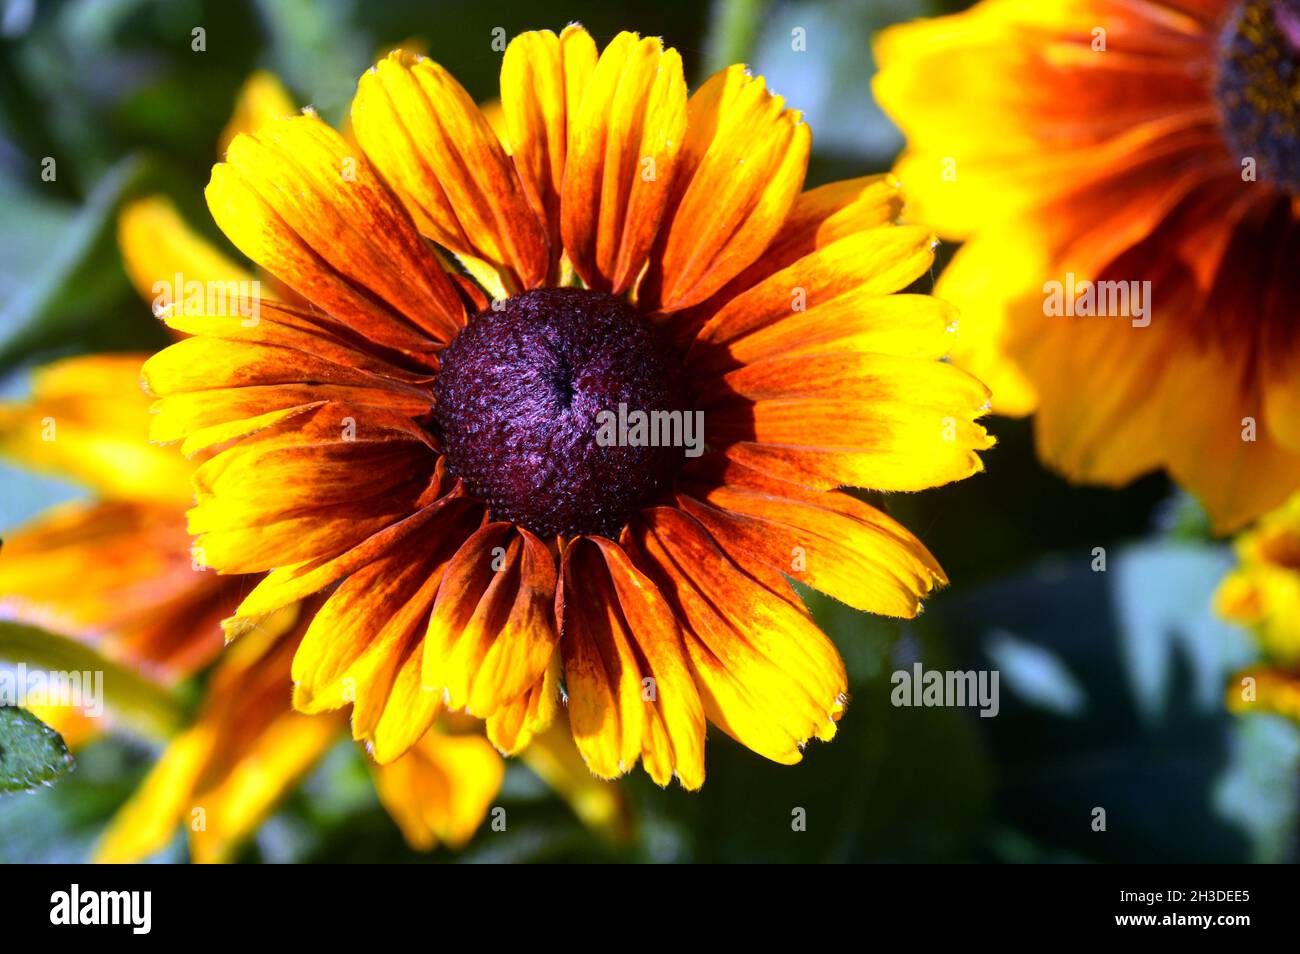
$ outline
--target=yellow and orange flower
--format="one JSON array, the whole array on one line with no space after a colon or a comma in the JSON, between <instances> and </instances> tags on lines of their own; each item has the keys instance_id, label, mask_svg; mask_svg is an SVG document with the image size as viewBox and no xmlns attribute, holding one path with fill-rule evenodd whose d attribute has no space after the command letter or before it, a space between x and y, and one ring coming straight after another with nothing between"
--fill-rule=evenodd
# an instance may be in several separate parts
<instances>
[{"instance_id":1,"label":"yellow and orange flower","mask_svg":"<svg viewBox=\"0 0 1300 954\"><path fill-rule=\"evenodd\" d=\"M1223 581L1216 596L1216 609L1223 617L1247 627L1257 641L1265 661L1239 674L1228 687L1226 699L1231 710L1242 712L1270 711L1300 721L1300 496L1296 496L1283 507L1263 518L1255 528L1241 535L1236 544L1239 565Z\"/></svg>"},{"instance_id":2,"label":"yellow and orange flower","mask_svg":"<svg viewBox=\"0 0 1300 954\"><path fill-rule=\"evenodd\" d=\"M641 761L657 783L703 784L705 718L763 756L793 764L807 739L832 737L845 702L845 667L788 582L795 578L864 610L908 618L944 575L920 541L884 513L837 488L915 491L972 475L991 440L977 423L989 395L976 379L946 363L953 309L928 296L898 293L930 268L935 240L926 230L896 225L902 199L893 178L869 177L802 191L811 133L796 114L739 65L719 72L688 98L679 55L656 40L621 33L600 54L581 27L516 36L501 65L504 145L466 91L436 62L395 52L363 76L350 114L355 146L310 114L272 122L232 141L205 194L216 222L238 249L308 304L261 301L256 318L172 309L163 319L189 337L149 360L143 374L157 401L152 436L213 457L198 467L190 525L209 564L224 573L268 572L226 625L231 635L317 592L324 597L293 659L294 703L306 713L352 707L352 730L385 763L415 745L444 708L486 719L492 742L512 754L552 722L563 697L573 737L592 774L611 779ZM698 458L631 431L612 441L599 430L618 408L677 423L676 446L703 414Z\"/></svg>"},{"instance_id":3,"label":"yellow and orange flower","mask_svg":"<svg viewBox=\"0 0 1300 954\"><path fill-rule=\"evenodd\" d=\"M995 410L1017 415L1035 409L1039 456L1072 479L1116 486L1161 467L1200 498L1220 531L1235 529L1278 505L1300 485L1300 339L1291 288L1300 250L1300 9L1288 0L986 0L965 13L891 28L878 38L876 96L909 140L895 170L910 193L914 218L965 244L941 277L935 293L957 303L963 314L954 360L981 376L993 389ZM1150 282L1146 315L1127 318L1047 315L1045 295L1071 282L1085 295L1088 282Z\"/></svg>"}]
</instances>

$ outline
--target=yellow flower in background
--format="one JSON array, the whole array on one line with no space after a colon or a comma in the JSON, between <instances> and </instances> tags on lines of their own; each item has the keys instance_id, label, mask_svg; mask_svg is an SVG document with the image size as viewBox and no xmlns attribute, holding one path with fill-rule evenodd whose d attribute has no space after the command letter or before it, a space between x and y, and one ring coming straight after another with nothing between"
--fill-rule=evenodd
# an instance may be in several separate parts
<instances>
[{"instance_id":1,"label":"yellow flower in background","mask_svg":"<svg viewBox=\"0 0 1300 954\"><path fill-rule=\"evenodd\" d=\"M0 454L33 470L70 479L93 490L95 497L59 505L5 536L0 555L0 619L30 624L93 644L107 658L136 669L163 685L172 686L212 661L223 647L219 623L241 599L240 580L194 572L184 517L193 465L148 442L148 403L137 387L144 354L70 357L36 371L30 401L0 403ZM70 708L37 711L74 746L95 733L98 726Z\"/></svg>"},{"instance_id":2,"label":"yellow flower in background","mask_svg":"<svg viewBox=\"0 0 1300 954\"><path fill-rule=\"evenodd\" d=\"M882 512L837 489L921 490L978 472L986 389L945 362L952 310L927 296L896 294L930 268L934 241L926 230L894 225L901 201L895 181L880 175L802 191L811 135L798 116L739 65L719 72L688 99L677 52L623 32L600 53L577 26L519 35L504 53L500 96L507 145L456 81L434 62L394 52L362 77L350 117L357 147L311 115L272 122L233 140L205 193L215 219L234 245L309 304L260 300L258 316L169 310L164 320L190 337L148 361L144 377L158 400L152 436L213 457L199 467L190 525L209 563L225 574L269 571L227 625L232 636L313 593L328 593L293 658L294 704L307 713L352 706L352 729L382 763L400 757L446 709L484 718L499 750L515 753L553 722L564 693L571 733L591 773L609 779L641 762L656 783L703 784L705 718L758 753L785 764L798 761L807 739L832 737L845 702L845 667L783 573L865 610L909 618L944 574L921 542ZM631 411L675 421L678 447L637 439L602 415Z\"/></svg>"},{"instance_id":3,"label":"yellow flower in background","mask_svg":"<svg viewBox=\"0 0 1300 954\"><path fill-rule=\"evenodd\" d=\"M1266 516L1250 531L1241 535L1235 544L1240 566L1226 578L1216 598L1220 613L1233 620L1251 626L1258 635L1261 646L1270 656L1284 661L1300 663L1300 497L1295 497L1281 509Z\"/></svg>"},{"instance_id":4,"label":"yellow flower in background","mask_svg":"<svg viewBox=\"0 0 1300 954\"><path fill-rule=\"evenodd\" d=\"M895 171L909 192L911 218L965 243L942 275L935 293L958 304L962 316L954 360L978 374L993 390L994 409L1015 415L1035 410L1039 456L1073 480L1116 485L1161 467L1200 499L1220 532L1237 528L1282 503L1300 484L1300 329L1293 292L1300 248L1300 14L1291 0L1152 0L986 0L965 13L891 28L878 38L876 96L908 139ZM1049 299L1058 292L1075 305L1107 296L1111 317L1089 316Z\"/></svg>"},{"instance_id":5,"label":"yellow flower in background","mask_svg":"<svg viewBox=\"0 0 1300 954\"><path fill-rule=\"evenodd\" d=\"M1243 712L1271 711L1300 721L1300 495L1278 510L1264 517L1255 528L1239 537L1236 547L1240 565L1225 578L1215 598L1218 614L1251 630L1267 662L1240 673L1228 687L1226 699L1231 710Z\"/></svg>"},{"instance_id":6,"label":"yellow flower in background","mask_svg":"<svg viewBox=\"0 0 1300 954\"><path fill-rule=\"evenodd\" d=\"M139 388L140 354L67 358L36 373L31 401L0 405L0 450L22 464L81 481L97 489L98 499L63 504L8 535L0 555L0 619L32 624L88 643L118 664L169 687L191 676L222 653L221 620L232 612L256 581L195 570L185 526L192 464L147 440L149 402ZM167 847L178 827L186 827L194 861L226 860L347 729L341 717L301 715L290 704L289 664L309 613L293 605L272 616L221 658L207 687L196 723L171 742L141 788L113 823L99 851L100 861L134 861ZM373 766L377 791L412 846L424 850L442 842L460 846L475 832L497 792L504 767L482 733L453 735L434 727L409 754L388 766ZM101 720L69 707L41 706L33 710L77 748L114 722L111 707ZM577 792L592 824L615 824L620 803L611 793ZM537 755L546 771L563 753Z\"/></svg>"},{"instance_id":7,"label":"yellow flower in background","mask_svg":"<svg viewBox=\"0 0 1300 954\"><path fill-rule=\"evenodd\" d=\"M170 688L219 657L193 725L171 740L149 776L111 824L98 849L99 861L133 861L161 850L184 827L193 861L227 861L277 805L347 730L340 716L305 716L291 708L289 662L317 605L288 605L266 619L224 655L220 624L253 586L255 579L204 572L190 549L184 511L193 501L191 482L195 464L148 440L148 401L139 384L142 355L96 355L62 360L36 372L30 401L0 404L0 452L28 467L79 481L97 492L97 500L64 504L7 536L0 557L0 619L29 623L92 645L108 659ZM459 848L474 834L499 789L505 766L471 720L443 719L402 758L382 766L370 764L378 796L413 848L426 851L441 842ZM126 270L147 300L157 295L154 282L179 274L203 282L247 279L244 270L188 228L167 199L150 197L131 202L121 213L119 232ZM570 739L548 732L525 757L539 775L568 800L582 821L617 838L628 834L624 803L618 790L573 769L577 754ZM111 707L101 719L72 708L47 706L34 710L75 748L115 723ZM237 114L257 123L263 112L247 101L279 86L263 75L248 83Z\"/></svg>"}]
</instances>

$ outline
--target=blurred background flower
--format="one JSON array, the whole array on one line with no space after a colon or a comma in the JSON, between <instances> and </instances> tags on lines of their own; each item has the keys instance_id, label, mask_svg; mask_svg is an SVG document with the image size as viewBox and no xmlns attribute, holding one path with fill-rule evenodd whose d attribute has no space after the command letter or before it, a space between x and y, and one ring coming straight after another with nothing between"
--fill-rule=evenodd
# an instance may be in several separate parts
<instances>
[{"instance_id":1,"label":"blurred background flower","mask_svg":"<svg viewBox=\"0 0 1300 954\"><path fill-rule=\"evenodd\" d=\"M1300 251L1300 7L1291 0L1044 0L985 0L962 14L890 28L875 44L883 67L873 86L882 104L908 135L895 171L909 189L912 214L962 244L936 289L963 311L953 360L986 378L1003 413L1035 412L1036 445L1041 459L1071 479L1117 487L1161 467L1205 506L1217 531L1234 532L1282 503L1300 484L1300 346L1292 288ZM1050 282L1070 301L1050 303Z\"/></svg>"},{"instance_id":2,"label":"blurred background flower","mask_svg":"<svg viewBox=\"0 0 1300 954\"><path fill-rule=\"evenodd\" d=\"M1224 687L1275 650L1215 614L1212 595L1237 561L1196 503L1155 473L1116 491L1072 486L1038 464L1028 421L994 417L989 425L1000 441L983 476L933 492L871 499L920 534L954 582L916 621L884 621L808 593L815 614L846 660L851 696L835 745L811 747L797 768L764 763L719 734L709 738L709 783L700 794L659 789L638 773L619 785L627 816L575 782L573 751L557 748L507 763L498 793L477 798L488 819L456 855L410 834L433 823L397 809L355 745L341 737L258 809L265 819L225 853L241 860L910 860L1281 860L1295 857L1300 738L1292 720L1267 713L1229 714ZM889 23L954 11L961 3L853 0L695 2L679 0L621 10L605 3L426 2L147 0L5 1L0 8L0 390L18 415L46 400L71 401L94 374L117 373L170 339L142 302L118 246L118 221L144 252L239 259L214 228L200 196L247 78L264 69L253 102L310 104L337 127L364 71L382 50L417 39L481 101L495 96L503 42L519 31L581 20L602 45L623 28L661 36L680 50L691 86L725 63L748 60L814 129L808 186L889 169L904 140L871 99L871 38ZM228 656L214 672L205 649L176 671L143 673L89 730L64 723L77 769L30 793L0 795L0 860L85 860L155 767L163 738L194 733L247 658ZM74 450L76 408L54 413L62 446L36 448L43 417L11 419L0 500L1 568L33 587L53 580L13 531L36 520L50 542L64 522L121 500L146 467L96 468L94 449ZM891 706L891 675L918 662L936 669L996 668L1002 677L1000 714L983 720L974 709ZM75 668L87 620L9 614L0 627L0 664L17 665L60 645ZM68 617L129 561L149 559L134 547L72 576L86 600L53 601ZM177 823L156 857L181 861L192 853ZM126 634L92 636L94 652L124 660ZM165 505L167 482L144 479L146 501ZM1094 830L1094 809L1106 810L1106 831ZM175 550L147 548L164 567ZM441 832L440 841L468 834L463 826ZM46 457L70 450L73 464Z\"/></svg>"}]
</instances>

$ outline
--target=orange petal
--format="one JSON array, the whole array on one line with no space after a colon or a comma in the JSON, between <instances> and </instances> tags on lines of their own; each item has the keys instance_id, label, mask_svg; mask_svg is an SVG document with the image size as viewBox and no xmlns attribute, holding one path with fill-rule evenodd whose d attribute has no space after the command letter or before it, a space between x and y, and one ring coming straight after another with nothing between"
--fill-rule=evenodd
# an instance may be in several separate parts
<instances>
[{"instance_id":1,"label":"orange petal","mask_svg":"<svg viewBox=\"0 0 1300 954\"><path fill-rule=\"evenodd\" d=\"M436 343L450 341L464 322L464 309L454 287L408 218L362 155L313 115L273 121L256 132L237 137L228 150L227 161L215 166L205 196L218 225L242 252L326 312L379 344L416 352L432 350Z\"/></svg>"},{"instance_id":2,"label":"orange petal","mask_svg":"<svg viewBox=\"0 0 1300 954\"><path fill-rule=\"evenodd\" d=\"M155 676L171 679L188 674L212 659L221 649L220 620L232 607L238 587L194 568L182 512L179 507L141 502L76 502L53 509L34 522L7 534L0 564L0 618L26 622L75 637L95 640L104 653Z\"/></svg>"},{"instance_id":3,"label":"orange petal","mask_svg":"<svg viewBox=\"0 0 1300 954\"><path fill-rule=\"evenodd\" d=\"M358 369L344 357L344 363L338 363L289 347L205 336L187 338L172 345L152 357L143 370L145 382L151 393L161 396L213 387L236 388L274 384L309 382L389 389L394 393L394 404L406 397L406 404L417 409L414 417L426 411L432 402L427 388L404 384Z\"/></svg>"},{"instance_id":4,"label":"orange petal","mask_svg":"<svg viewBox=\"0 0 1300 954\"><path fill-rule=\"evenodd\" d=\"M335 557L322 557L275 569L258 583L239 606L234 619L227 621L227 632L240 632L258 618L316 592L373 561L419 532L443 532L454 535L462 520L472 527L478 524L481 512L461 495L452 493L443 496L418 510L410 516L366 537L358 544Z\"/></svg>"},{"instance_id":5,"label":"orange petal","mask_svg":"<svg viewBox=\"0 0 1300 954\"><path fill-rule=\"evenodd\" d=\"M641 670L610 579L598 552L579 541L567 547L563 562L563 581L557 597L557 616L563 636L561 647L571 729L575 741L590 771L599 778L615 778L630 770L641 754L646 717Z\"/></svg>"},{"instance_id":6,"label":"orange petal","mask_svg":"<svg viewBox=\"0 0 1300 954\"><path fill-rule=\"evenodd\" d=\"M545 232L527 199L509 157L471 97L443 67L423 57L412 61L398 50L362 76L352 110L353 127L364 150L404 202L422 233L455 253L481 261L498 274L503 288L488 289L496 294L536 287L547 277L549 257Z\"/></svg>"},{"instance_id":7,"label":"orange petal","mask_svg":"<svg viewBox=\"0 0 1300 954\"><path fill-rule=\"evenodd\" d=\"M702 704L690 673L678 621L653 582L633 564L621 547L600 537L591 539L601 550L641 671L642 699L646 707L645 731L642 742L643 765L656 783L663 786L676 774L685 789L696 790L703 784L705 719Z\"/></svg>"},{"instance_id":8,"label":"orange petal","mask_svg":"<svg viewBox=\"0 0 1300 954\"><path fill-rule=\"evenodd\" d=\"M1236 530L1284 503L1300 484L1300 455L1274 440L1264 425L1264 397L1250 381L1244 365L1252 359L1244 353L1235 364L1214 351L1184 353L1172 364L1160 399L1163 409L1163 443L1171 475L1199 499L1210 515L1216 534ZM1254 422L1254 440L1247 439L1250 422Z\"/></svg>"},{"instance_id":9,"label":"orange petal","mask_svg":"<svg viewBox=\"0 0 1300 954\"><path fill-rule=\"evenodd\" d=\"M773 241L764 251L762 258L737 280L753 278L751 285L772 273L815 251L852 234L896 222L903 211L904 199L901 184L892 174L878 174L834 182L805 191L799 195ZM767 274L756 274L761 267Z\"/></svg>"},{"instance_id":10,"label":"orange petal","mask_svg":"<svg viewBox=\"0 0 1300 954\"><path fill-rule=\"evenodd\" d=\"M415 544L395 550L356 570L336 588L313 618L295 654L292 669L295 708L310 713L339 707L352 701L373 711L375 718L384 711L390 683L380 686L378 699L369 699L374 663L366 664L364 673L352 671L363 655L400 657L431 606L450 548Z\"/></svg>"},{"instance_id":11,"label":"orange petal","mask_svg":"<svg viewBox=\"0 0 1300 954\"><path fill-rule=\"evenodd\" d=\"M654 583L635 567L617 544L599 537L572 542L566 551L564 587L557 602L565 637L561 641L573 739L592 773L605 779L627 772L639 756L655 783L665 786L675 774L686 789L698 789L704 780L704 712L686 660L678 623Z\"/></svg>"},{"instance_id":12,"label":"orange petal","mask_svg":"<svg viewBox=\"0 0 1300 954\"><path fill-rule=\"evenodd\" d=\"M705 300L759 258L764 249L778 233L802 187L812 138L797 112L784 109L784 100L767 92L763 79L749 76L743 66L732 66L716 73L689 100L687 131L670 214L663 226L662 252L649 274L644 304L653 310L676 311Z\"/></svg>"},{"instance_id":13,"label":"orange petal","mask_svg":"<svg viewBox=\"0 0 1300 954\"><path fill-rule=\"evenodd\" d=\"M919 228L886 226L852 234L818 249L750 288L722 307L699 331L700 346L725 343L802 312L814 313L818 308L835 302L844 311L850 304L898 291L926 272L933 265L935 240L929 232ZM851 301L838 302L843 297Z\"/></svg>"},{"instance_id":14,"label":"orange petal","mask_svg":"<svg viewBox=\"0 0 1300 954\"><path fill-rule=\"evenodd\" d=\"M1230 680L1225 696L1228 707L1231 711L1244 714L1259 713L1273 713L1300 723L1300 674L1293 670L1264 666L1256 666L1239 673Z\"/></svg>"},{"instance_id":15,"label":"orange petal","mask_svg":"<svg viewBox=\"0 0 1300 954\"><path fill-rule=\"evenodd\" d=\"M445 694L446 706L484 718L531 689L542 678L556 641L551 607L555 596L555 564L544 543L523 528L512 533L508 524L489 524L472 536L454 557L440 588L424 646L424 684Z\"/></svg>"},{"instance_id":16,"label":"orange petal","mask_svg":"<svg viewBox=\"0 0 1300 954\"><path fill-rule=\"evenodd\" d=\"M185 438L182 450L186 455L264 429L290 415L327 402L374 407L380 415L401 414L416 418L428 411L433 400L427 386L430 368L409 369L355 345L342 328L333 327L319 316L292 307L266 304L258 321L251 323L237 317L166 315L169 326L202 336L181 341L147 361L141 373L148 389L164 398L155 404L150 436L154 441L165 442Z\"/></svg>"},{"instance_id":17,"label":"orange petal","mask_svg":"<svg viewBox=\"0 0 1300 954\"><path fill-rule=\"evenodd\" d=\"M692 369L704 375L767 359L804 355L871 352L936 360L945 356L953 343L957 312L950 304L929 295L889 295L864 298L848 293L803 312L796 312L721 343L701 338L693 345L689 358ZM719 325L710 331L710 336L731 333Z\"/></svg>"},{"instance_id":18,"label":"orange petal","mask_svg":"<svg viewBox=\"0 0 1300 954\"><path fill-rule=\"evenodd\" d=\"M494 746L505 755L515 755L527 749L537 735L550 728L559 709L560 662L558 653L553 653L544 675L525 693L505 704L487 719L487 733ZM568 734L567 726L563 731Z\"/></svg>"},{"instance_id":19,"label":"orange petal","mask_svg":"<svg viewBox=\"0 0 1300 954\"><path fill-rule=\"evenodd\" d=\"M723 487L708 496L714 508L681 496L678 504L699 521L730 556L752 554L774 568L857 609L894 617L913 618L921 609L921 598L946 579L935 560L918 539L895 521L863 504L864 514L851 515L833 508L796 500L731 490ZM831 491L824 496L843 496Z\"/></svg>"},{"instance_id":20,"label":"orange petal","mask_svg":"<svg viewBox=\"0 0 1300 954\"><path fill-rule=\"evenodd\" d=\"M707 300L678 316L678 321L697 327L742 293L815 251L853 234L897 222L903 208L903 196L899 181L889 173L831 183L803 192L796 200L777 234L758 259Z\"/></svg>"},{"instance_id":21,"label":"orange petal","mask_svg":"<svg viewBox=\"0 0 1300 954\"><path fill-rule=\"evenodd\" d=\"M970 476L983 468L977 453L994 443L975 419L983 414L989 396L979 381L945 363L874 354L841 355L768 359L731 372L724 379L724 386L745 398L725 398L707 413L710 443L723 447L730 459L788 481L823 490L845 485L885 490L918 490Z\"/></svg>"},{"instance_id":22,"label":"orange petal","mask_svg":"<svg viewBox=\"0 0 1300 954\"><path fill-rule=\"evenodd\" d=\"M569 120L569 135L561 205L563 243L577 273L588 287L619 294L640 277L660 226L674 178L686 126L686 88L678 52L663 48L662 40L622 32L606 47L590 76L577 113Z\"/></svg>"},{"instance_id":23,"label":"orange petal","mask_svg":"<svg viewBox=\"0 0 1300 954\"><path fill-rule=\"evenodd\" d=\"M297 349L310 356L364 371L403 383L427 383L433 379L433 364L423 356L410 356L381 349L327 315L309 308L275 302L263 302L256 321L250 321L240 316L217 314L189 314L180 310L163 312L162 319L169 327L185 334ZM296 380L310 380L305 375Z\"/></svg>"},{"instance_id":24,"label":"orange petal","mask_svg":"<svg viewBox=\"0 0 1300 954\"><path fill-rule=\"evenodd\" d=\"M655 508L643 512L648 524L635 532L639 558L682 622L687 652L708 718L734 738L765 757L788 764L800 761L802 745L811 737L831 739L845 702L846 678L843 663L832 644L802 611L777 592L736 566L717 546L699 523L673 508Z\"/></svg>"},{"instance_id":25,"label":"orange petal","mask_svg":"<svg viewBox=\"0 0 1300 954\"><path fill-rule=\"evenodd\" d=\"M199 534L206 564L224 572L254 572L314 558L335 556L378 530L418 510L438 458L420 441L366 436L358 423L358 439L349 439L345 423L336 438L291 446L237 448L211 460L195 474L198 504L190 513L190 531ZM329 533L333 522L346 534L327 549L316 540L298 534ZM287 427L303 427L308 414L289 421ZM340 413L328 404L320 421ZM277 488L273 496L264 492L268 484ZM348 519L355 519L357 525L349 531ZM321 526L312 528L313 515Z\"/></svg>"}]
</instances>

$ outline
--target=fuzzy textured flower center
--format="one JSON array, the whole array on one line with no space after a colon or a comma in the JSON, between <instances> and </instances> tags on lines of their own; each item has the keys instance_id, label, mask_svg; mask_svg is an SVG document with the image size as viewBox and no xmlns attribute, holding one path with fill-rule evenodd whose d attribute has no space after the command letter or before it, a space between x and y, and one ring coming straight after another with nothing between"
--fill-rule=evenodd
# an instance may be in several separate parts
<instances>
[{"instance_id":1,"label":"fuzzy textured flower center","mask_svg":"<svg viewBox=\"0 0 1300 954\"><path fill-rule=\"evenodd\" d=\"M520 294L476 315L445 351L435 389L435 423L450 472L463 480L468 490L488 503L492 519L512 521L544 537L586 532L614 537L632 512L670 482L683 461L682 447L652 446L648 441L620 440L618 429L604 426L633 411L686 413L687 405L680 364L652 325L622 300L606 294L577 289L541 289Z\"/></svg>"},{"instance_id":2,"label":"fuzzy textured flower center","mask_svg":"<svg viewBox=\"0 0 1300 954\"><path fill-rule=\"evenodd\" d=\"M1216 88L1223 124L1230 145L1240 159L1255 159L1258 176L1293 194L1300 194L1300 0L1247 0L1234 11L1221 36Z\"/></svg>"}]
</instances>

